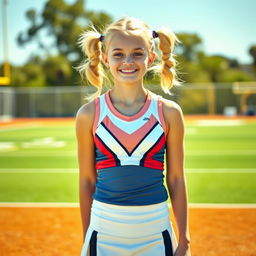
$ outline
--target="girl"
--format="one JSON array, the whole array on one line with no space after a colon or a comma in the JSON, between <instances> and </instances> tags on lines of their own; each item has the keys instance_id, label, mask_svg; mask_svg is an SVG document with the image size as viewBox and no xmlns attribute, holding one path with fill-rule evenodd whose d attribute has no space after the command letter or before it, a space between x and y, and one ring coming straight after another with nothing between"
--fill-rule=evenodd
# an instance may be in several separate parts
<instances>
[{"instance_id":1,"label":"girl","mask_svg":"<svg viewBox=\"0 0 256 256\"><path fill-rule=\"evenodd\" d=\"M152 32L146 24L134 18L126 17L108 26L102 36L95 30L84 32L79 41L80 45L89 58L78 69L98 90L90 97L91 101L80 108L76 117L76 130L78 146L78 156L80 172L80 206L84 236L84 244L81 252L81 256L161 256L165 255L190 256L190 237L188 227L187 193L183 167L183 147L184 125L182 112L179 106L172 101L165 99L143 87L143 78L155 59L154 38L159 37L159 48L162 52L161 87L167 94L176 80L174 67L173 48L177 39L173 33L167 29ZM169 216L169 211L167 203L168 195L163 182L163 177L165 149L166 149L166 180L179 233L179 238L177 242ZM114 86L101 95L104 71L101 61L112 76Z\"/></svg>"}]
</instances>

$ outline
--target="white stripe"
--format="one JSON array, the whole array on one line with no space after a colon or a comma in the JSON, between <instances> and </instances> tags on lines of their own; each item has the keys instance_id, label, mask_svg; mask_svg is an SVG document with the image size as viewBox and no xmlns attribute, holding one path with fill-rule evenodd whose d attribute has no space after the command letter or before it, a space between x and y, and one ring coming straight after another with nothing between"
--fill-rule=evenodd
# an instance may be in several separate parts
<instances>
[{"instance_id":1,"label":"white stripe","mask_svg":"<svg viewBox=\"0 0 256 256\"><path fill-rule=\"evenodd\" d=\"M209 150L201 151L196 151L193 150L186 152L186 155L215 155L219 156L226 155L256 155L256 150L231 150L213 151L207 151Z\"/></svg>"},{"instance_id":2,"label":"white stripe","mask_svg":"<svg viewBox=\"0 0 256 256\"><path fill-rule=\"evenodd\" d=\"M77 156L77 153L73 151L59 152L50 153L48 152L40 152L35 150L32 152L14 151L18 149L16 148L14 148L13 151L10 152L11 149L10 148L8 152L6 148L6 152L5 153L3 149L2 152L0 147L0 151L2 155L0 155L0 157L25 157L23 156L32 157L36 157L40 156L45 157L65 156L66 157L73 157Z\"/></svg>"},{"instance_id":3,"label":"white stripe","mask_svg":"<svg viewBox=\"0 0 256 256\"><path fill-rule=\"evenodd\" d=\"M186 169L185 172L188 173L203 173L207 174L214 173L228 174L237 173L256 173L256 169L254 168L215 168L217 169L213 168L196 168L194 169Z\"/></svg>"},{"instance_id":4,"label":"white stripe","mask_svg":"<svg viewBox=\"0 0 256 256\"><path fill-rule=\"evenodd\" d=\"M42 127L42 124L38 123L27 123L23 124L18 124L14 126L14 125L0 127L0 132L4 132L8 131L7 132L11 131L20 130L26 129L37 128Z\"/></svg>"},{"instance_id":5,"label":"white stripe","mask_svg":"<svg viewBox=\"0 0 256 256\"><path fill-rule=\"evenodd\" d=\"M190 203L189 206L189 208L251 208L255 209L256 208L256 204L252 203L253 204L245 203L246 204L240 203ZM171 204L168 204L169 207L171 207Z\"/></svg>"},{"instance_id":6,"label":"white stripe","mask_svg":"<svg viewBox=\"0 0 256 256\"><path fill-rule=\"evenodd\" d=\"M79 207L79 203L75 203L59 202L5 202L1 202L0 205L0 207L43 207L60 208L67 208L65 207L71 208L75 208Z\"/></svg>"},{"instance_id":7,"label":"white stripe","mask_svg":"<svg viewBox=\"0 0 256 256\"><path fill-rule=\"evenodd\" d=\"M41 207L62 208L77 208L79 207L79 203L74 203L76 202L71 203L63 202L0 202L0 207ZM252 203L253 204L248 204L236 203L238 204L230 203L189 203L188 206L190 208L235 208L233 209L240 208L247 208L254 209L256 208L256 204ZM172 208L171 202L170 204L169 202L167 207Z\"/></svg>"},{"instance_id":8,"label":"white stripe","mask_svg":"<svg viewBox=\"0 0 256 256\"><path fill-rule=\"evenodd\" d=\"M108 108L108 106L105 100L105 93L103 94L99 97L100 101L99 117L98 124L97 122L96 127L98 127L99 123L103 122L102 121L105 117L110 111Z\"/></svg>"},{"instance_id":9,"label":"white stripe","mask_svg":"<svg viewBox=\"0 0 256 256\"><path fill-rule=\"evenodd\" d=\"M101 139L113 152L119 156L121 155L125 155L126 156L127 154L123 148L120 145L112 136L101 124L97 129L97 134ZM103 138L105 139L102 139Z\"/></svg>"},{"instance_id":10,"label":"white stripe","mask_svg":"<svg viewBox=\"0 0 256 256\"><path fill-rule=\"evenodd\" d=\"M134 152L134 155L141 156L140 160L143 156L145 152L146 153L156 142L160 137L163 132L163 130L159 122L154 128L147 136L138 147Z\"/></svg>"},{"instance_id":11,"label":"white stripe","mask_svg":"<svg viewBox=\"0 0 256 256\"><path fill-rule=\"evenodd\" d=\"M245 123L244 120L220 120L216 119L218 120L200 120L194 121L195 124L199 126L228 126L241 125Z\"/></svg>"},{"instance_id":12,"label":"white stripe","mask_svg":"<svg viewBox=\"0 0 256 256\"><path fill-rule=\"evenodd\" d=\"M0 168L0 173L78 173L80 169L72 168ZM256 169L252 168L244 168L246 169L240 168L223 168L213 169L205 168L201 168L199 169L187 169L186 168L185 173L200 173L204 174L216 173L223 174L242 173L256 173Z\"/></svg>"}]
</instances>

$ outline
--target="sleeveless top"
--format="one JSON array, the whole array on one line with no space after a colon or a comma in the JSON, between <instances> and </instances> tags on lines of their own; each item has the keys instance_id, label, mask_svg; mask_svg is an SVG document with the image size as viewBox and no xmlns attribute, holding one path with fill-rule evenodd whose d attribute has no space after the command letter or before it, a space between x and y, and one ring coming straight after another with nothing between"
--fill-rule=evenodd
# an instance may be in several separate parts
<instances>
[{"instance_id":1,"label":"sleeveless top","mask_svg":"<svg viewBox=\"0 0 256 256\"><path fill-rule=\"evenodd\" d=\"M166 146L166 127L163 116L161 96L155 94L147 90L147 96L144 105L139 112L131 116L127 116L119 112L112 104L108 89L108 91L95 99L95 117L93 125L93 132L95 147L95 167L97 171L96 189L93 198L102 202L119 205L144 205L160 203L167 200L168 196L166 189L163 183L164 157Z\"/></svg>"}]
</instances>

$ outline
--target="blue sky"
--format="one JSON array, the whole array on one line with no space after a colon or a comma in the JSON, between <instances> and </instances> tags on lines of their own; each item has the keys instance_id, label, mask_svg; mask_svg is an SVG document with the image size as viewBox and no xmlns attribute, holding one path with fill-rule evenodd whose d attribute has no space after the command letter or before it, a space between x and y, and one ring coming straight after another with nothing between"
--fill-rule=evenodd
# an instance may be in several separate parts
<instances>
[{"instance_id":1,"label":"blue sky","mask_svg":"<svg viewBox=\"0 0 256 256\"><path fill-rule=\"evenodd\" d=\"M115 20L127 15L142 19L155 31L162 26L169 26L175 33L186 32L197 33L203 40L203 50L210 54L222 54L228 57L237 59L242 63L251 63L251 58L248 53L248 49L252 44L256 44L256 0L151 0L129 0L125 1L119 0L87 0L85 3L87 9L95 11L104 11L111 15ZM28 26L28 22L25 17L25 10L33 8L40 12L45 4L46 0L8 0L8 35L9 59L11 63L19 65L24 63L32 52L38 51L36 44L31 43L23 48L19 47L16 42L16 37L20 31L25 31ZM3 62L2 19L0 20L0 62ZM74 3L74 0L66 0L66 2Z\"/></svg>"}]
</instances>

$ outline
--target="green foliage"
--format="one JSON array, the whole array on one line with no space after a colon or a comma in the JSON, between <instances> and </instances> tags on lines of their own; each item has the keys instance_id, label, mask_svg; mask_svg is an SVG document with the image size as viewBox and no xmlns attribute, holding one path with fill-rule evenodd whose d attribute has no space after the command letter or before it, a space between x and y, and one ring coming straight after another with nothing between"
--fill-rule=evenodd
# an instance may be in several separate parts
<instances>
[{"instance_id":1,"label":"green foliage","mask_svg":"<svg viewBox=\"0 0 256 256\"><path fill-rule=\"evenodd\" d=\"M218 74L221 72L225 72L229 67L228 61L226 58L219 56L202 56L200 60L200 65L203 69L207 71L210 77L210 80L213 82L221 82L219 81L218 80Z\"/></svg>"},{"instance_id":2,"label":"green foliage","mask_svg":"<svg viewBox=\"0 0 256 256\"><path fill-rule=\"evenodd\" d=\"M15 86L16 87L25 87L23 86L30 87L44 87L46 83L46 78L43 72L42 71L42 67L39 65L29 64L27 64L21 67L14 67L12 68L11 81L11 85Z\"/></svg>"},{"instance_id":3,"label":"green foliage","mask_svg":"<svg viewBox=\"0 0 256 256\"><path fill-rule=\"evenodd\" d=\"M230 82L239 81L237 82L244 81L253 81L255 78L251 74L243 72L243 71L236 69L227 69L227 70L219 72L218 72L217 76L217 80L223 82Z\"/></svg>"},{"instance_id":4,"label":"green foliage","mask_svg":"<svg viewBox=\"0 0 256 256\"><path fill-rule=\"evenodd\" d=\"M60 85L70 85L71 80L70 80L72 73L72 68L68 60L63 56L49 56L47 59L43 60L39 57L35 57L31 58L29 62L25 65L20 67L12 67L12 71L11 76L12 86L19 87L40 87Z\"/></svg>"},{"instance_id":5,"label":"green foliage","mask_svg":"<svg viewBox=\"0 0 256 256\"><path fill-rule=\"evenodd\" d=\"M249 54L252 56L253 60L253 64L256 68L256 45L252 45L249 49Z\"/></svg>"},{"instance_id":6,"label":"green foliage","mask_svg":"<svg viewBox=\"0 0 256 256\"><path fill-rule=\"evenodd\" d=\"M70 62L71 67L76 62L80 62L82 58L82 54L77 45L78 38L82 31L87 29L91 23L92 23L99 27L112 21L111 17L107 14L103 12L96 12L85 10L83 0L78 0L70 4L63 0L48 0L45 5L41 14L37 14L35 10L31 9L26 12L26 16L31 25L26 31L19 33L17 40L19 45L22 46L34 41L38 43L39 47L44 51L46 56L54 54L49 49L53 51L56 56L56 49L59 56L65 56ZM54 40L51 46L41 39L42 32L47 32L47 37Z\"/></svg>"},{"instance_id":7,"label":"green foliage","mask_svg":"<svg viewBox=\"0 0 256 256\"><path fill-rule=\"evenodd\" d=\"M196 60L196 53L200 50L202 42L202 39L196 34L181 33L177 33L177 36L179 40L180 42L181 40L181 44L178 44L177 47L177 52L180 54L188 61Z\"/></svg>"},{"instance_id":8,"label":"green foliage","mask_svg":"<svg viewBox=\"0 0 256 256\"><path fill-rule=\"evenodd\" d=\"M180 69L180 71L178 70L180 74L180 78L184 81L191 83L204 82L209 82L211 81L210 74L206 71L208 70L203 69L202 66L201 66L194 62L183 62L183 66L182 64L179 65Z\"/></svg>"},{"instance_id":9,"label":"green foliage","mask_svg":"<svg viewBox=\"0 0 256 256\"><path fill-rule=\"evenodd\" d=\"M44 62L42 66L42 68L46 76L47 82L50 85L58 85L62 86L66 84L69 85L69 81L72 72L69 61L63 56L49 56Z\"/></svg>"},{"instance_id":10,"label":"green foliage","mask_svg":"<svg viewBox=\"0 0 256 256\"><path fill-rule=\"evenodd\" d=\"M189 113L190 114L202 114L207 112L207 90L205 85L206 88L204 89L199 89L195 88L195 90L185 90L187 89L182 90L178 96L179 96L179 103L182 107L182 109L184 113L185 114Z\"/></svg>"}]
</instances>

